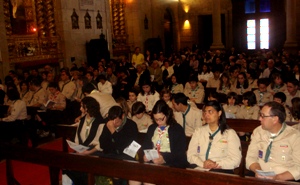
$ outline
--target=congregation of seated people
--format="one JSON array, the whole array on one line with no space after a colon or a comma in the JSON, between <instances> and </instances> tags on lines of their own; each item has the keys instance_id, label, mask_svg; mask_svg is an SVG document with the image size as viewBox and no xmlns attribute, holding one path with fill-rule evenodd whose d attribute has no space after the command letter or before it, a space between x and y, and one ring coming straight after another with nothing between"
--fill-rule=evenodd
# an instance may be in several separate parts
<instances>
[{"instance_id":1,"label":"congregation of seated people","mask_svg":"<svg viewBox=\"0 0 300 185\"><path fill-rule=\"evenodd\" d=\"M103 59L94 66L83 61L80 68L74 63L71 68L63 68L58 71L53 67L47 65L42 69L33 69L29 71L24 71L21 75L11 70L0 87L1 103L9 108L1 117L1 140L7 142L19 140L24 144L23 137L18 137L19 133L28 131L32 144L36 146L40 138L54 136L57 124L72 124L77 127L75 142L90 147L90 151L82 154L105 156L135 160L135 157L124 157L123 151L132 141L137 140L138 132L146 134L145 140L141 145L144 150L154 149L158 151L158 159L149 159L145 155L142 161L182 168L191 167L199 170L232 173L234 169L238 167L241 161L240 140L250 141L252 133L236 132L228 127L225 120L229 118L260 120L263 124L266 119L276 117L276 129L271 129L271 122L261 128L275 137L272 141L286 130L292 133L298 138L300 126L296 124L294 132L285 122L299 121L300 115L299 67L300 57L272 51L258 51L249 55L243 53L239 55L229 55L225 50L212 52L192 51L186 48L167 57L162 52L157 55L152 54L148 51L145 58L137 46L130 62L125 56L118 61L112 60L108 62ZM283 180L300 180L299 172L276 169L276 179ZM249 163L248 168L254 172L260 169L264 170L277 164L273 159L271 165L266 164L269 160L255 162L253 154L251 160L254 164ZM75 184L87 184L87 176L81 174L79 180L73 172L67 172ZM260 148L257 158L265 158L264 148ZM283 63L278 56L289 56L288 60ZM113 179L115 184L124 183L124 179ZM189 146L184 142L187 136L192 138ZM139 184L143 183L129 180L129 184ZM300 167L300 161L295 159L294 163ZM290 156L285 156L286 161L291 162ZM263 132L259 130L253 133ZM257 177L263 177L255 173Z\"/></svg>"}]
</instances>

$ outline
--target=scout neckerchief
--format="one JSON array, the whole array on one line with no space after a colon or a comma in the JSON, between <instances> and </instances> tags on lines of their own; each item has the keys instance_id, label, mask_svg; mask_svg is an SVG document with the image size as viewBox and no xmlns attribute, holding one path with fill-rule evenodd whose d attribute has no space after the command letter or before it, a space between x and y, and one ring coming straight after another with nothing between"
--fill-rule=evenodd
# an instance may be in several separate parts
<instances>
[{"instance_id":1,"label":"scout neckerchief","mask_svg":"<svg viewBox=\"0 0 300 185\"><path fill-rule=\"evenodd\" d=\"M268 162L269 158L271 152L272 144L275 138L279 136L285 129L286 128L286 124L284 122L283 125L280 131L277 135L270 137L270 141L271 141L268 147L267 148L265 158L265 160L263 161Z\"/></svg>"},{"instance_id":2,"label":"scout neckerchief","mask_svg":"<svg viewBox=\"0 0 300 185\"><path fill-rule=\"evenodd\" d=\"M208 147L206 153L206 161L208 158L211 147L214 136L220 131L220 127L219 126L218 130L213 133L214 134L209 133L209 142Z\"/></svg>"},{"instance_id":3,"label":"scout neckerchief","mask_svg":"<svg viewBox=\"0 0 300 185\"><path fill-rule=\"evenodd\" d=\"M190 105L188 105L187 109L183 114L182 112L183 120L183 128L185 132L186 119L186 116L187 114L190 110Z\"/></svg>"},{"instance_id":4,"label":"scout neckerchief","mask_svg":"<svg viewBox=\"0 0 300 185\"><path fill-rule=\"evenodd\" d=\"M198 84L196 88L191 90L192 97L195 97L195 94L199 88Z\"/></svg>"},{"instance_id":5,"label":"scout neckerchief","mask_svg":"<svg viewBox=\"0 0 300 185\"><path fill-rule=\"evenodd\" d=\"M29 103L30 105L33 99L35 94L43 88L41 86L37 91L33 93L31 99L30 98Z\"/></svg>"},{"instance_id":6,"label":"scout neckerchief","mask_svg":"<svg viewBox=\"0 0 300 185\"><path fill-rule=\"evenodd\" d=\"M166 131L168 126L158 126L158 129L157 130L159 138L156 144L156 148L159 154L160 151L161 145L162 140L161 142L163 136Z\"/></svg>"}]
</instances>

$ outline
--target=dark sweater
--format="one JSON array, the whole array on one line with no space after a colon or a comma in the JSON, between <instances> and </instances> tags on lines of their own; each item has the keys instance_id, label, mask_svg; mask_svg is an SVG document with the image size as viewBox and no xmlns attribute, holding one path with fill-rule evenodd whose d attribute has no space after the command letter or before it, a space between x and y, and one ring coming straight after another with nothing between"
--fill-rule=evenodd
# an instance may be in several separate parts
<instances>
[{"instance_id":1,"label":"dark sweater","mask_svg":"<svg viewBox=\"0 0 300 185\"><path fill-rule=\"evenodd\" d=\"M175 167L184 168L188 165L186 153L186 137L183 128L177 123L175 123L169 127L168 131L170 144L170 148L171 152L167 152L161 153L167 165ZM153 149L154 144L152 142L152 138L154 134L155 129L157 128L157 124L153 124L149 126L144 142L143 146L143 150L148 149Z\"/></svg>"}]
</instances>

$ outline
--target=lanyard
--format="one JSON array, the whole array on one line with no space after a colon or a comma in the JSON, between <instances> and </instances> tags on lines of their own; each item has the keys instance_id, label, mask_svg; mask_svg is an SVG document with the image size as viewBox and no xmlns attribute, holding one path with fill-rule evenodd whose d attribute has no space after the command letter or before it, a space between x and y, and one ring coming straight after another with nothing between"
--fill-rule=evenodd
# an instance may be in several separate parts
<instances>
[{"instance_id":1,"label":"lanyard","mask_svg":"<svg viewBox=\"0 0 300 185\"><path fill-rule=\"evenodd\" d=\"M185 132L186 119L186 116L187 114L190 110L190 105L188 105L188 107L186 111L182 114L183 118L183 128Z\"/></svg>"},{"instance_id":2,"label":"lanyard","mask_svg":"<svg viewBox=\"0 0 300 185\"><path fill-rule=\"evenodd\" d=\"M214 136L220 131L220 127L219 126L218 130L213 133L214 134L209 133L210 137L209 135L209 142L208 147L206 153L206 161L208 158L211 147Z\"/></svg>"}]
</instances>

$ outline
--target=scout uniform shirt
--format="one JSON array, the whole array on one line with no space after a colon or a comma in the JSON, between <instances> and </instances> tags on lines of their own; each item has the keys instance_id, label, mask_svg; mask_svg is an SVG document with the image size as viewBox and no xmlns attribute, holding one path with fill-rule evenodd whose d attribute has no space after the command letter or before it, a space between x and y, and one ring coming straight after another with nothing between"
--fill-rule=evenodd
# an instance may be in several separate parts
<instances>
[{"instance_id":1,"label":"scout uniform shirt","mask_svg":"<svg viewBox=\"0 0 300 185\"><path fill-rule=\"evenodd\" d=\"M255 97L256 95L257 104L261 106L268 102L273 101L273 95L269 92L268 91L262 92L257 89L257 90L254 91Z\"/></svg>"},{"instance_id":2,"label":"scout uniform shirt","mask_svg":"<svg viewBox=\"0 0 300 185\"><path fill-rule=\"evenodd\" d=\"M295 97L300 97L300 92L298 89L296 93L294 96L290 95L291 94L287 91L285 91L286 99L286 104L288 107L292 107L292 103L291 100Z\"/></svg>"},{"instance_id":3,"label":"scout uniform shirt","mask_svg":"<svg viewBox=\"0 0 300 185\"><path fill-rule=\"evenodd\" d=\"M219 78L217 79L216 80L213 76L212 78L209 78L207 83L206 88L218 88L220 84L220 82Z\"/></svg>"},{"instance_id":4,"label":"scout uniform shirt","mask_svg":"<svg viewBox=\"0 0 300 185\"><path fill-rule=\"evenodd\" d=\"M260 109L259 106L255 105L251 107L252 106L248 106L242 105L236 115L236 118L241 119L251 119L258 120L259 114Z\"/></svg>"},{"instance_id":5,"label":"scout uniform shirt","mask_svg":"<svg viewBox=\"0 0 300 185\"><path fill-rule=\"evenodd\" d=\"M210 141L209 136L215 133L210 130L209 125L206 125L197 129L193 135L189 144L187 154L188 162L192 164L196 164L200 169L204 170L203 165L204 161L206 161L206 154L209 160L215 161L222 169L233 169L239 166L242 157L240 148L241 148L240 140L236 133L233 129L226 129L222 135L220 130L213 138L212 143L210 148L208 152L208 146Z\"/></svg>"},{"instance_id":6,"label":"scout uniform shirt","mask_svg":"<svg viewBox=\"0 0 300 185\"><path fill-rule=\"evenodd\" d=\"M276 175L282 173L288 170L296 180L300 180L300 132L297 130L287 125L286 125L284 130L280 134L280 130L273 140L271 138L271 133L268 131L262 129L262 126L257 127L253 132L251 138L251 142L248 148L246 159L246 168L249 169L250 165L254 163L259 163L259 164L263 171L274 171ZM266 152L269 145L271 141L272 141L272 144L269 157L267 162L265 162Z\"/></svg>"},{"instance_id":7,"label":"scout uniform shirt","mask_svg":"<svg viewBox=\"0 0 300 185\"><path fill-rule=\"evenodd\" d=\"M189 88L185 88L184 93L185 95L191 99L195 99L195 103L203 103L204 98L205 94L204 89L200 88L200 87L198 84L197 87L194 89Z\"/></svg>"},{"instance_id":8,"label":"scout uniform shirt","mask_svg":"<svg viewBox=\"0 0 300 185\"><path fill-rule=\"evenodd\" d=\"M285 84L282 86L274 85L273 89L271 86L271 84L267 87L267 91L274 94L278 92L285 92L287 88L286 84Z\"/></svg>"},{"instance_id":9,"label":"scout uniform shirt","mask_svg":"<svg viewBox=\"0 0 300 185\"><path fill-rule=\"evenodd\" d=\"M72 80L71 82L70 80L65 82L61 81L59 83L59 87L61 92L66 98L67 99L73 101L74 99L74 97L76 89L76 85Z\"/></svg>"},{"instance_id":10,"label":"scout uniform shirt","mask_svg":"<svg viewBox=\"0 0 300 185\"><path fill-rule=\"evenodd\" d=\"M171 88L171 93L174 94L179 93L183 93L183 85L181 84L175 83L177 84L173 84Z\"/></svg>"},{"instance_id":11,"label":"scout uniform shirt","mask_svg":"<svg viewBox=\"0 0 300 185\"><path fill-rule=\"evenodd\" d=\"M223 108L226 114L226 118L236 118L236 115L240 108L240 106L236 105L229 105L225 104L224 103Z\"/></svg>"},{"instance_id":12,"label":"scout uniform shirt","mask_svg":"<svg viewBox=\"0 0 300 185\"><path fill-rule=\"evenodd\" d=\"M42 104L45 102L46 98L46 93L42 87L40 87L37 91L29 93L31 94L31 98L27 101L29 102L26 102L27 106L32 106L38 104L44 105Z\"/></svg>"}]
</instances>

